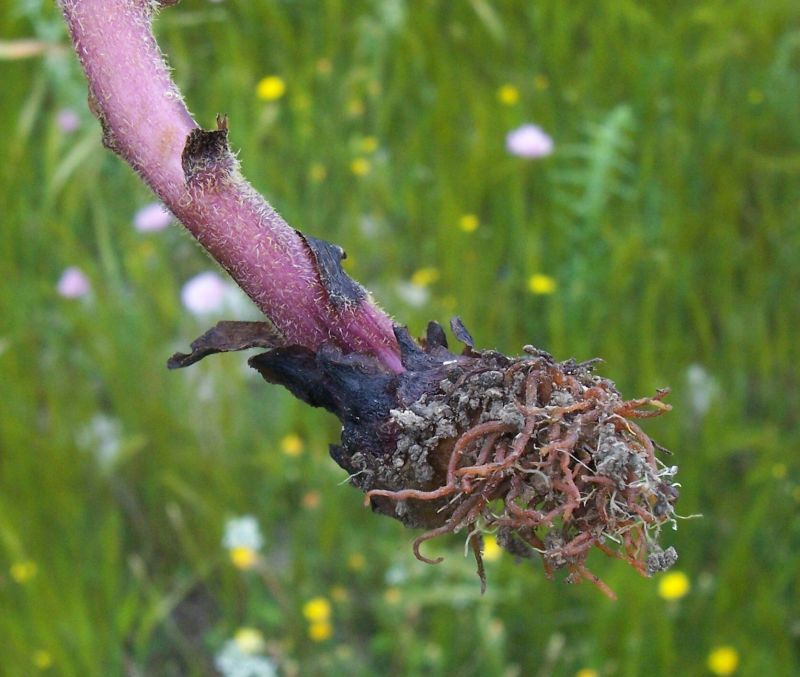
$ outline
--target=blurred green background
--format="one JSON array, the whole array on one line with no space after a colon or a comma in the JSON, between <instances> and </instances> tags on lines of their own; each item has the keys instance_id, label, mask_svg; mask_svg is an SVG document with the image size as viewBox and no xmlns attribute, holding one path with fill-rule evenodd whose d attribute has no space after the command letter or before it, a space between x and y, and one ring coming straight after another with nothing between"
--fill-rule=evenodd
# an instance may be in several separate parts
<instances>
[{"instance_id":1,"label":"blurred green background","mask_svg":"<svg viewBox=\"0 0 800 677\"><path fill-rule=\"evenodd\" d=\"M780 675L800 674L800 430L800 223L800 7L795 0L548 1L432 0L186 0L157 19L156 32L191 110L205 127L227 111L245 173L292 225L345 246L350 270L402 324L421 334L428 319L460 314L480 345L514 353L530 342L563 358L605 358L601 371L632 398L669 385L674 412L645 425L680 467L682 516L703 514L662 535L681 554L676 572L648 580L599 554L589 564L620 596L614 603L589 586L546 580L540 567L503 555L488 562L489 589L484 597L458 537L429 544L447 559L434 568L413 559L410 530L370 513L326 452L339 430L332 416L305 407L246 372L243 355L218 356L181 373L166 371L165 360L217 320L255 315L227 289L223 306L194 314L180 302L185 282L215 266L178 226L142 232L134 216L154 198L122 162L100 146L100 130L85 106L86 89L56 8L49 1L13 0L2 8L0 173L0 652L3 675L208 675L228 659L285 675ZM504 147L509 130L534 122L554 139L553 155L539 159L516 158ZM66 299L57 286L65 268L81 269L92 290Z\"/></svg>"}]
</instances>

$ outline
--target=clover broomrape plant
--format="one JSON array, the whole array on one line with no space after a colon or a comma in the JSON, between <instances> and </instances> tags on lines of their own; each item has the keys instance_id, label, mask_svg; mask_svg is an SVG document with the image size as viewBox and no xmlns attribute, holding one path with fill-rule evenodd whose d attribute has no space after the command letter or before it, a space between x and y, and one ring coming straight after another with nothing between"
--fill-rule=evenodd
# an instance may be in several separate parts
<instances>
[{"instance_id":1,"label":"clover broomrape plant","mask_svg":"<svg viewBox=\"0 0 800 677\"><path fill-rule=\"evenodd\" d=\"M283 385L301 400L336 414L342 423L341 443L331 446L331 454L376 511L397 518L409 527L425 529L412 546L419 560L436 564L419 550L422 543L438 535L465 531L483 586L482 533L493 532L502 547L519 558L540 555L547 573L564 568L571 583L587 578L611 597L609 588L585 567L586 556L593 547L626 561L645 575L667 568L678 558L672 548L662 550L656 541L662 525L675 520L675 470L656 458L657 446L634 420L667 412L663 390L650 398L624 401L612 382L593 373L593 362L560 361L529 345L518 358L477 348L458 317L449 324L463 350L451 352L443 327L432 321L419 342L374 305L367 291L343 273L342 248L292 229L244 179L228 143L228 119L218 116L215 130L205 131L194 122L171 78L150 28L154 13L177 0L59 0L76 50L88 78L90 107L103 127L103 144L126 160L218 263L222 265L267 317L265 322L221 322L191 344L191 353L172 356L169 368L186 367L210 354L258 347L266 350L248 361L269 382Z\"/></svg>"}]
</instances>

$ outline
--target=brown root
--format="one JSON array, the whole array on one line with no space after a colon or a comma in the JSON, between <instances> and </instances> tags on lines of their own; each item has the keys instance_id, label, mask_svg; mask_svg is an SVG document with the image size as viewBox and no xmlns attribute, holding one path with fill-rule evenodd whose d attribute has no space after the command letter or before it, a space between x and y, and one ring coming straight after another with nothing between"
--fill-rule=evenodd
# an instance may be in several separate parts
<instances>
[{"instance_id":1,"label":"brown root","mask_svg":"<svg viewBox=\"0 0 800 677\"><path fill-rule=\"evenodd\" d=\"M556 362L547 355L513 359L502 372L502 402L513 405L518 415L510 416L506 406L498 417L487 415L487 409L469 412L472 421L444 451L450 455L439 461L441 485L427 490L378 488L367 491L367 500L379 497L396 502L437 502L437 513L446 513L445 521L417 537L412 548L417 559L433 564L443 561L422 556L419 546L435 537L467 529L469 546L475 556L483 587L485 576L481 554L481 533L502 532L501 546L518 556L540 553L547 574L565 568L570 582L588 581L614 600L612 590L585 566L588 555L595 548L612 557L624 560L645 576L649 573L649 554L661 551L655 540L661 525L674 519L673 505L678 493L671 481L674 470L657 461L654 442L630 419L647 418L669 411L670 407L662 401L669 391L659 391L654 397L623 401L611 381L592 375L590 366ZM477 374L487 374L486 367L461 372L438 396L451 407Z\"/></svg>"}]
</instances>

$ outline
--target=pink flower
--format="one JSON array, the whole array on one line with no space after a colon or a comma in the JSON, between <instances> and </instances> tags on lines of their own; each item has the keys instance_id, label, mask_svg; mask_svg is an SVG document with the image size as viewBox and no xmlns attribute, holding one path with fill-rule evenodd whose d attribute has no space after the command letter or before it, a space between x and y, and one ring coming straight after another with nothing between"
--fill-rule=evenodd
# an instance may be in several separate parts
<instances>
[{"instance_id":1,"label":"pink flower","mask_svg":"<svg viewBox=\"0 0 800 677\"><path fill-rule=\"evenodd\" d=\"M539 126L531 124L526 124L509 132L506 138L506 147L509 153L516 156L531 159L543 157L550 155L553 151L554 145L552 138L543 131Z\"/></svg>"},{"instance_id":2,"label":"pink flower","mask_svg":"<svg viewBox=\"0 0 800 677\"><path fill-rule=\"evenodd\" d=\"M72 299L84 297L91 291L91 286L88 278L79 268L72 266L64 270L57 284L57 290L58 294L65 298Z\"/></svg>"},{"instance_id":3,"label":"pink flower","mask_svg":"<svg viewBox=\"0 0 800 677\"><path fill-rule=\"evenodd\" d=\"M172 223L174 219L173 215L161 203L155 202L147 205L136 212L133 219L133 223L136 230L140 232L152 232L162 230Z\"/></svg>"},{"instance_id":4,"label":"pink flower","mask_svg":"<svg viewBox=\"0 0 800 677\"><path fill-rule=\"evenodd\" d=\"M56 116L56 123L59 129L66 134L76 131L80 126L80 118L74 110L70 108L64 108L59 110Z\"/></svg>"},{"instance_id":5,"label":"pink flower","mask_svg":"<svg viewBox=\"0 0 800 677\"><path fill-rule=\"evenodd\" d=\"M184 284L181 294L182 303L189 311L196 315L205 315L221 309L225 303L228 290L228 287L220 275L214 272L204 272L193 277Z\"/></svg>"}]
</instances>

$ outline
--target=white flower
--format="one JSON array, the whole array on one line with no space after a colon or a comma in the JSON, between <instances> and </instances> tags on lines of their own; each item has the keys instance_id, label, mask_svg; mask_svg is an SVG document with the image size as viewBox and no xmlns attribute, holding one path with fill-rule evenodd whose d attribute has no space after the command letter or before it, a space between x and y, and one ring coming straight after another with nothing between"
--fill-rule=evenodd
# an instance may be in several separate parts
<instances>
[{"instance_id":1,"label":"white flower","mask_svg":"<svg viewBox=\"0 0 800 677\"><path fill-rule=\"evenodd\" d=\"M86 275L78 267L72 266L64 270L57 284L57 291L62 297L70 299L85 297L91 290L91 285Z\"/></svg>"},{"instance_id":2,"label":"white flower","mask_svg":"<svg viewBox=\"0 0 800 677\"><path fill-rule=\"evenodd\" d=\"M154 202L143 207L136 212L133 219L133 223L136 230L140 232L150 232L163 230L173 222L174 218L172 214L162 203Z\"/></svg>"},{"instance_id":3,"label":"white flower","mask_svg":"<svg viewBox=\"0 0 800 677\"><path fill-rule=\"evenodd\" d=\"M254 551L258 551L263 547L264 541L257 521L255 517L251 515L246 515L229 519L225 524L222 542L223 547L229 550L233 550L239 548L246 548Z\"/></svg>"},{"instance_id":4,"label":"white flower","mask_svg":"<svg viewBox=\"0 0 800 677\"><path fill-rule=\"evenodd\" d=\"M554 145L552 138L542 130L539 126L531 124L526 124L509 132L506 138L506 147L509 153L516 156L531 159L543 157L550 155L553 151Z\"/></svg>"},{"instance_id":5,"label":"white flower","mask_svg":"<svg viewBox=\"0 0 800 677\"><path fill-rule=\"evenodd\" d=\"M215 668L225 677L274 677L278 674L275 663L267 657L245 652L235 640L228 640L214 658Z\"/></svg>"},{"instance_id":6,"label":"white flower","mask_svg":"<svg viewBox=\"0 0 800 677\"><path fill-rule=\"evenodd\" d=\"M182 289L181 296L183 304L188 310L196 315L203 315L219 311L223 306L226 290L226 285L223 279L215 272L204 272L195 276L185 283Z\"/></svg>"},{"instance_id":7,"label":"white flower","mask_svg":"<svg viewBox=\"0 0 800 677\"><path fill-rule=\"evenodd\" d=\"M234 641L242 652L248 654L256 654L264 650L265 646L264 638L262 634L258 629L251 627L241 627L236 632L234 636Z\"/></svg>"},{"instance_id":8,"label":"white flower","mask_svg":"<svg viewBox=\"0 0 800 677\"><path fill-rule=\"evenodd\" d=\"M708 412L713 402L717 397L719 393L719 387L715 379L708 373L704 367L698 364L691 364L687 369L686 374L686 378L688 389L688 396L689 404L693 412L699 417L705 416Z\"/></svg>"},{"instance_id":9,"label":"white flower","mask_svg":"<svg viewBox=\"0 0 800 677\"><path fill-rule=\"evenodd\" d=\"M122 426L119 420L101 413L96 415L77 433L76 440L79 446L93 454L96 460L102 467L107 468L113 466L120 454L122 446Z\"/></svg>"},{"instance_id":10,"label":"white flower","mask_svg":"<svg viewBox=\"0 0 800 677\"><path fill-rule=\"evenodd\" d=\"M56 116L56 123L59 129L65 134L69 134L77 130L80 125L80 118L74 110L70 108L64 108L59 110Z\"/></svg>"},{"instance_id":11,"label":"white flower","mask_svg":"<svg viewBox=\"0 0 800 677\"><path fill-rule=\"evenodd\" d=\"M181 297L183 305L195 315L201 317L217 313L225 310L237 319L246 319L254 315L254 306L240 289L234 284L225 280L215 272L208 271L197 275L187 281L182 288Z\"/></svg>"},{"instance_id":12,"label":"white flower","mask_svg":"<svg viewBox=\"0 0 800 677\"><path fill-rule=\"evenodd\" d=\"M407 304L412 307L421 307L426 305L430 298L430 292L428 288L409 282L401 280L396 283L395 290L398 296Z\"/></svg>"},{"instance_id":13,"label":"white flower","mask_svg":"<svg viewBox=\"0 0 800 677\"><path fill-rule=\"evenodd\" d=\"M392 566L385 572L384 579L387 585L392 586L396 586L401 585L407 581L408 577L407 572L403 566L397 564Z\"/></svg>"},{"instance_id":14,"label":"white flower","mask_svg":"<svg viewBox=\"0 0 800 677\"><path fill-rule=\"evenodd\" d=\"M363 214L359 220L360 229L363 235L371 239L376 239L386 234L388 227L387 221L380 216L372 214Z\"/></svg>"}]
</instances>

